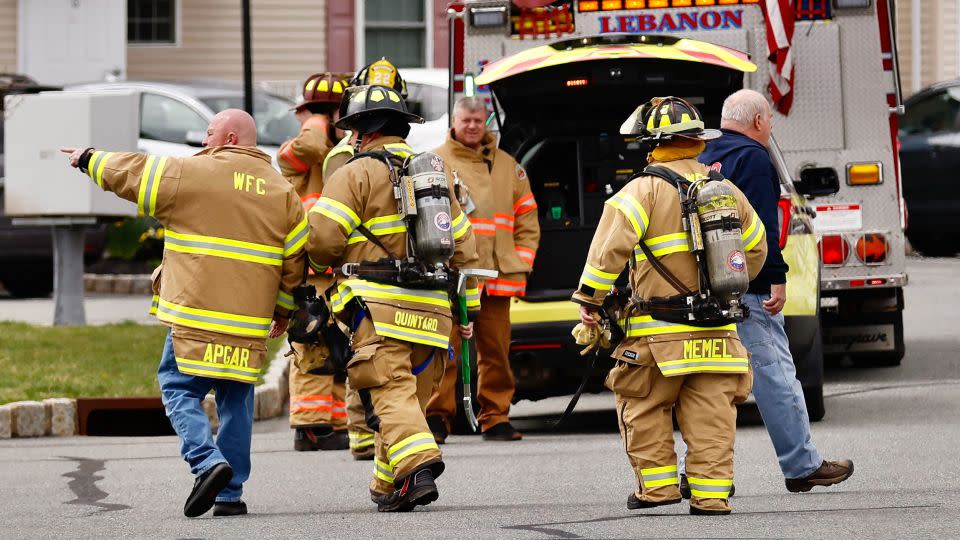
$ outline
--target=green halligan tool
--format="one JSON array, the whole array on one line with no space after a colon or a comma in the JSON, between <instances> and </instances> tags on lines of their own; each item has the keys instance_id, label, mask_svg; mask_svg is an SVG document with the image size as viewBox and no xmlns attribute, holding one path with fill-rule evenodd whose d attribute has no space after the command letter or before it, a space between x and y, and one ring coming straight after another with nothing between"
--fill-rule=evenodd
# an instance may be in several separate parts
<instances>
[{"instance_id":1,"label":"green halligan tool","mask_svg":"<svg viewBox=\"0 0 960 540\"><path fill-rule=\"evenodd\" d=\"M468 339L461 337L461 368L463 389L462 390L462 401L465 413L473 431L477 431L479 424L474 412L472 404L470 358L469 360L470 343ZM459 272L457 287L457 293L461 324L466 324L468 320L466 289L466 283L467 277L472 276L480 278L494 278L498 277L498 272L493 270L471 269L464 269Z\"/></svg>"}]
</instances>

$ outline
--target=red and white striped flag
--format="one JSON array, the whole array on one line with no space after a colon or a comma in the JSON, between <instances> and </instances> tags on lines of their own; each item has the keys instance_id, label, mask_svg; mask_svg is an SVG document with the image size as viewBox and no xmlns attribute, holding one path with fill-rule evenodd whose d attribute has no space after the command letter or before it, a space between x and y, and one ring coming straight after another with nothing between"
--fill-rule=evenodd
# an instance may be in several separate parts
<instances>
[{"instance_id":1,"label":"red and white striped flag","mask_svg":"<svg viewBox=\"0 0 960 540\"><path fill-rule=\"evenodd\" d=\"M760 3L764 10L770 67L770 81L769 86L776 109L784 115L788 114L792 105L793 95L794 69L791 46L794 29L794 12L792 0L764 0Z\"/></svg>"}]
</instances>

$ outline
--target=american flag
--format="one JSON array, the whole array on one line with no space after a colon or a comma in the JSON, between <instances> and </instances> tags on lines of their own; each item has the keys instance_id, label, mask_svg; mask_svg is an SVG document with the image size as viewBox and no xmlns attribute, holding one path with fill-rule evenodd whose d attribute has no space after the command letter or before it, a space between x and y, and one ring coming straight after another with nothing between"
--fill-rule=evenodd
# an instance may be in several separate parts
<instances>
[{"instance_id":1,"label":"american flag","mask_svg":"<svg viewBox=\"0 0 960 540\"><path fill-rule=\"evenodd\" d=\"M775 108L784 115L788 114L793 100L794 65L792 59L791 43L794 31L794 9L791 0L763 0L761 4L764 10L770 67L770 78L769 87Z\"/></svg>"}]
</instances>

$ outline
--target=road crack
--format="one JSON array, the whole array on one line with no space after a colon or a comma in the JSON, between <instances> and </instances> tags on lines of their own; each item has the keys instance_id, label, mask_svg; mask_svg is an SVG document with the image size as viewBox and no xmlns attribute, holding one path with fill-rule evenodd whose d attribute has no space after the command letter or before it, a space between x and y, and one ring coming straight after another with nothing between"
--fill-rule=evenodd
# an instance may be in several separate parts
<instances>
[{"instance_id":1,"label":"road crack","mask_svg":"<svg viewBox=\"0 0 960 540\"><path fill-rule=\"evenodd\" d=\"M99 502L106 498L110 495L95 484L105 478L95 473L105 470L105 461L85 458L69 457L64 456L63 459L78 462L77 470L60 475L71 479L68 483L69 489L73 492L76 498L63 504L84 505L98 507L99 511L93 513L100 513L121 510L132 508L126 505Z\"/></svg>"}]
</instances>

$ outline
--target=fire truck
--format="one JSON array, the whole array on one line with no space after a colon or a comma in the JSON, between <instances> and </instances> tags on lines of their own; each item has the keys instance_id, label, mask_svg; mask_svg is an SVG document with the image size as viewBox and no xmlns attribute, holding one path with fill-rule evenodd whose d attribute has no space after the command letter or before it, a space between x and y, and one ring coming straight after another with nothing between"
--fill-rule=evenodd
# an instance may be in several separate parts
<instances>
[{"instance_id":1,"label":"fire truck","mask_svg":"<svg viewBox=\"0 0 960 540\"><path fill-rule=\"evenodd\" d=\"M805 330L803 354L819 358L820 380L804 384L805 391L822 382L822 356L848 357L860 365L898 365L904 353L902 312L905 271L904 210L897 157L897 113L901 104L891 0L604 0L470 0L450 4L451 103L458 94L486 96L491 108L491 129L500 129L500 144L526 167L540 207L543 240L525 298L514 302L511 358L518 381L518 398L536 398L568 391L571 386L555 376L564 371L569 337L555 335L576 322L575 307L560 307L576 284L603 201L644 165L645 154L616 133L619 125L637 105L656 95L679 95L699 106L709 126L717 127L723 98L744 86L780 98L773 120L776 143L770 153L783 179L785 204L781 204L781 232L781 245L789 235L807 232L813 257L789 257L787 322L790 333L791 315L804 315L816 325ZM795 68L786 82L773 55L773 17L790 17L794 29L787 57ZM806 285L795 276L812 276Z\"/></svg>"}]
</instances>

